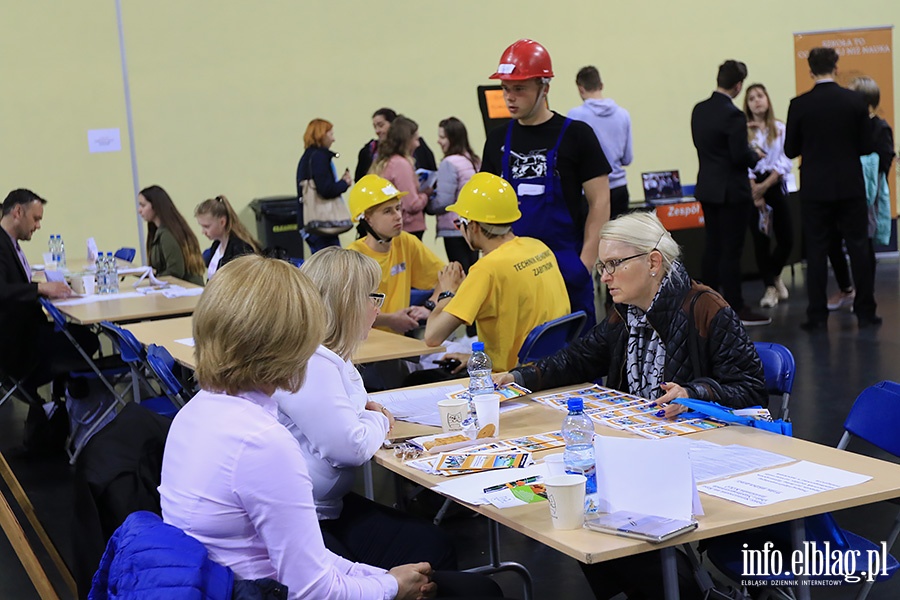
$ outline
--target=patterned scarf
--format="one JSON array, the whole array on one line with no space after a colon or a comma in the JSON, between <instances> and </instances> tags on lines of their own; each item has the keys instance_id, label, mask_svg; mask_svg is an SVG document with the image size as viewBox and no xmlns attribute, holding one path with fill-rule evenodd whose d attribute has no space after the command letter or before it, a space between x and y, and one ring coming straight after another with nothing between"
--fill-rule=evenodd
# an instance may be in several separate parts
<instances>
[{"instance_id":1,"label":"patterned scarf","mask_svg":"<svg viewBox=\"0 0 900 600\"><path fill-rule=\"evenodd\" d=\"M660 339L658 332L651 327L647 319L647 313L633 305L628 305L626 320L628 335L626 351L626 374L629 393L649 399L655 399L662 395L661 385L664 381L664 371L666 359L666 350ZM677 261L667 272L648 310L652 309L653 304L666 287L673 285L670 274L677 269Z\"/></svg>"}]
</instances>

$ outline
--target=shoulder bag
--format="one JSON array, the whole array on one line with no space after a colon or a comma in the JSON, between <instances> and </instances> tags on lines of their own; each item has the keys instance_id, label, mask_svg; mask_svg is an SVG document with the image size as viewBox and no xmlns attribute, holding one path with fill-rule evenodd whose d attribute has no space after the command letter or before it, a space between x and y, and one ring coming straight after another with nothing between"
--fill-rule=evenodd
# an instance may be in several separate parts
<instances>
[{"instance_id":1,"label":"shoulder bag","mask_svg":"<svg viewBox=\"0 0 900 600\"><path fill-rule=\"evenodd\" d=\"M351 215L346 201L342 195L331 199L325 199L319 195L314 180L310 178L301 181L301 199L303 214L304 230L308 233L323 235L336 235L348 231L352 228Z\"/></svg>"}]
</instances>

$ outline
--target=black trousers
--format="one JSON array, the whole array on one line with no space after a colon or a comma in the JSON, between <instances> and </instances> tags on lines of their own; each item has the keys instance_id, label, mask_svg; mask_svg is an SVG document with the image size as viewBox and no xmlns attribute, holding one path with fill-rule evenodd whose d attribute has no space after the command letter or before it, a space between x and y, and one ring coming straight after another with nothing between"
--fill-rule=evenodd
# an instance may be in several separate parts
<instances>
[{"instance_id":1,"label":"black trousers","mask_svg":"<svg viewBox=\"0 0 900 600\"><path fill-rule=\"evenodd\" d=\"M793 233L791 217L786 198L779 183L769 188L765 195L766 203L772 208L771 221L772 234L775 241L775 248L771 248L771 238L760 231L758 225L759 211L754 205L751 209L750 218L750 227L757 265L761 276L766 287L774 286L775 277L779 276L785 265L793 247ZM766 176L760 175L757 180L763 180Z\"/></svg>"},{"instance_id":2,"label":"black trousers","mask_svg":"<svg viewBox=\"0 0 900 600\"><path fill-rule=\"evenodd\" d=\"M457 564L455 549L448 535L438 527L426 521L369 500L352 492L343 498L344 505L340 517L333 520L319 521L326 547L333 552L349 560L388 569L408 563L428 562L435 571L433 579L438 588L438 598L494 598L502 596L502 591L494 581L484 576L470 573L456 572Z\"/></svg>"},{"instance_id":3,"label":"black trousers","mask_svg":"<svg viewBox=\"0 0 900 600\"><path fill-rule=\"evenodd\" d=\"M716 204L701 201L705 222L705 246L702 264L702 282L715 290L721 289L722 295L736 312L744 308L741 286L741 259L747 224L748 204L744 202Z\"/></svg>"},{"instance_id":4,"label":"black trousers","mask_svg":"<svg viewBox=\"0 0 900 600\"><path fill-rule=\"evenodd\" d=\"M661 555L658 550L624 558L592 564L579 564L597 600L607 600L624 592L630 600L655 600L663 598L663 584ZM688 558L678 549L676 559L679 592L682 600L701 600L703 595L696 581Z\"/></svg>"},{"instance_id":5,"label":"black trousers","mask_svg":"<svg viewBox=\"0 0 900 600\"><path fill-rule=\"evenodd\" d=\"M69 372L88 368L87 364L71 342L64 333L55 331L53 326L49 323L40 327L35 333L35 340L36 356L29 361L32 366L23 382L23 387L31 394L33 399L39 402L36 392L37 388L48 383ZM68 330L89 356L93 356L99 349L99 340L96 334L87 327L76 325L68 325Z\"/></svg>"},{"instance_id":6,"label":"black trousers","mask_svg":"<svg viewBox=\"0 0 900 600\"><path fill-rule=\"evenodd\" d=\"M876 304L874 296L874 277L873 256L868 233L868 212L865 197L832 201L819 201L803 200L801 207L807 264L807 290L808 300L807 315L810 321L823 322L827 320L827 259L829 251L835 239L844 238L850 259L852 274L856 289L854 311L858 318L864 319L874 317L876 312Z\"/></svg>"},{"instance_id":7,"label":"black trousers","mask_svg":"<svg viewBox=\"0 0 900 600\"><path fill-rule=\"evenodd\" d=\"M831 243L828 255L837 283L841 291L850 291L853 287L853 282L844 249L844 240L840 237L836 237ZM869 237L870 260L874 276L875 264L874 241Z\"/></svg>"}]
</instances>

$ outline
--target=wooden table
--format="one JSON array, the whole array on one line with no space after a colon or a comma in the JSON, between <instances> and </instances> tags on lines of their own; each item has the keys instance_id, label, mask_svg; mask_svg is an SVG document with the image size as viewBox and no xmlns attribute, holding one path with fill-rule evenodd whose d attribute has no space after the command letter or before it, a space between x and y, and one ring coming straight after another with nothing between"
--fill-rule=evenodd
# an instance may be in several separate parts
<instances>
[{"instance_id":1,"label":"wooden table","mask_svg":"<svg viewBox=\"0 0 900 600\"><path fill-rule=\"evenodd\" d=\"M701 500L705 514L698 517L699 527L694 531L661 544L652 545L642 541L598 533L585 529L562 531L553 528L547 506L542 503L500 510L491 505L467 506L491 519L585 563L594 563L674 546L814 515L900 497L900 465L798 439L740 426L731 426L691 435L692 439L700 439L724 445L737 444L766 450L791 457L871 476L870 480L861 484L776 503L768 506L753 508L703 494ZM529 407L501 414L500 434L504 439L558 429L566 413L529 401ZM375 456L375 461L390 470L429 489L446 479L408 467L396 458L390 450L382 449ZM438 428L398 422L393 433L396 437L438 432ZM598 425L597 434L628 437L632 434ZM799 593L809 592L809 586L800 586ZM559 450L538 453L539 457Z\"/></svg>"},{"instance_id":2,"label":"wooden table","mask_svg":"<svg viewBox=\"0 0 900 600\"><path fill-rule=\"evenodd\" d=\"M136 323L124 326L144 345L155 344L165 347L179 363L191 369L195 368L193 347L174 341L192 337L192 317L182 317L149 322ZM362 344L353 358L353 362L361 364L385 360L414 357L444 351L443 347L429 347L421 340L400 335L372 329L367 338Z\"/></svg>"},{"instance_id":3,"label":"wooden table","mask_svg":"<svg viewBox=\"0 0 900 600\"><path fill-rule=\"evenodd\" d=\"M95 324L105 320L119 323L151 319L157 319L179 315L189 315L194 312L201 295L167 298L158 292L143 296L122 298L105 298L83 304L66 305L64 300L56 304L63 314L72 322L84 325ZM197 285L167 276L160 279L165 282L187 288L197 288ZM126 280L120 287L121 292L133 292L134 290ZM149 282L143 281L140 287L146 287Z\"/></svg>"}]
</instances>

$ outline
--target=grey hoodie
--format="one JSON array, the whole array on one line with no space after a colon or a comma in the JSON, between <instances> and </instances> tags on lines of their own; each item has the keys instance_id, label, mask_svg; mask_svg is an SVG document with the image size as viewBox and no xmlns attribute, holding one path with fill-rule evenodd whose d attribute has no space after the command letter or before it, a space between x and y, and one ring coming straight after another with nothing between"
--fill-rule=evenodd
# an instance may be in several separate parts
<instances>
[{"instance_id":1,"label":"grey hoodie","mask_svg":"<svg viewBox=\"0 0 900 600\"><path fill-rule=\"evenodd\" d=\"M633 159L632 148L631 119L628 111L618 106L612 99L586 99L583 105L573 108L568 113L567 117L587 123L592 127L612 168L609 178L610 189L626 185L626 176L623 166L630 165Z\"/></svg>"}]
</instances>

